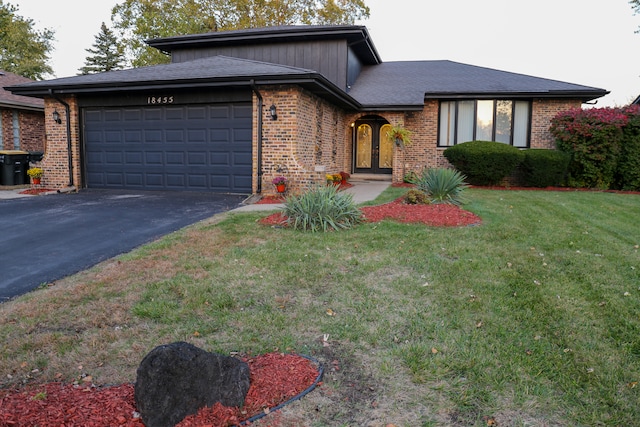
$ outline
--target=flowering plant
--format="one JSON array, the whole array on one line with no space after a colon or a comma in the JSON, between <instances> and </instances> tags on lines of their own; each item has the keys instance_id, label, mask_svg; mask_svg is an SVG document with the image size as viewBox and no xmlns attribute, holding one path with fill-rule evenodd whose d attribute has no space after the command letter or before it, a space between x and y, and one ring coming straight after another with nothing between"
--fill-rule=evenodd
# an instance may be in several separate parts
<instances>
[{"instance_id":1,"label":"flowering plant","mask_svg":"<svg viewBox=\"0 0 640 427\"><path fill-rule=\"evenodd\" d=\"M287 179L283 176L276 176L272 181L273 184L276 185L283 185L287 183Z\"/></svg>"},{"instance_id":2,"label":"flowering plant","mask_svg":"<svg viewBox=\"0 0 640 427\"><path fill-rule=\"evenodd\" d=\"M346 172L342 171L338 174L341 176L341 180L347 181L350 178L350 174Z\"/></svg>"},{"instance_id":3,"label":"flowering plant","mask_svg":"<svg viewBox=\"0 0 640 427\"><path fill-rule=\"evenodd\" d=\"M326 174L326 179L327 183L329 183L338 182L342 180L342 178L340 174Z\"/></svg>"},{"instance_id":4,"label":"flowering plant","mask_svg":"<svg viewBox=\"0 0 640 427\"><path fill-rule=\"evenodd\" d=\"M34 167L36 168L31 168L27 170L27 173L29 177L34 178L41 178L43 175L43 169L38 167Z\"/></svg>"}]
</instances>

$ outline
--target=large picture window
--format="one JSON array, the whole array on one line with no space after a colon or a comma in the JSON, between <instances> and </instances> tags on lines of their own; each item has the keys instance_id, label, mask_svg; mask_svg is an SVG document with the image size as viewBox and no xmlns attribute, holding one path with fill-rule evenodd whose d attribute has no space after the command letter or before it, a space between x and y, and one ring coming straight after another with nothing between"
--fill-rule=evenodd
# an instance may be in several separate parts
<instances>
[{"instance_id":1,"label":"large picture window","mask_svg":"<svg viewBox=\"0 0 640 427\"><path fill-rule=\"evenodd\" d=\"M503 100L459 100L455 101L444 101L440 103L438 146L450 146L474 140L494 141L512 145L521 148L529 147L530 131L531 103L527 101Z\"/></svg>"}]
</instances>

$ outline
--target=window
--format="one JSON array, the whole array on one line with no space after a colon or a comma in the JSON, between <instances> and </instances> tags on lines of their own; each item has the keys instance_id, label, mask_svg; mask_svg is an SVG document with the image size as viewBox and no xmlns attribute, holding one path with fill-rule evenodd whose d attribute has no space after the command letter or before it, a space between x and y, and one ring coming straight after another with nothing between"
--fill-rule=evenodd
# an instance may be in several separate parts
<instances>
[{"instance_id":1,"label":"window","mask_svg":"<svg viewBox=\"0 0 640 427\"><path fill-rule=\"evenodd\" d=\"M13 113L13 141L14 149L16 150L20 150L20 135L19 120L19 116L18 112L14 110Z\"/></svg>"},{"instance_id":2,"label":"window","mask_svg":"<svg viewBox=\"0 0 640 427\"><path fill-rule=\"evenodd\" d=\"M439 130L438 145L442 147L452 146L457 144L474 140L481 140L494 141L512 145L521 148L529 147L531 103L527 101L499 100L460 100L458 101L444 101L440 103Z\"/></svg>"}]
</instances>

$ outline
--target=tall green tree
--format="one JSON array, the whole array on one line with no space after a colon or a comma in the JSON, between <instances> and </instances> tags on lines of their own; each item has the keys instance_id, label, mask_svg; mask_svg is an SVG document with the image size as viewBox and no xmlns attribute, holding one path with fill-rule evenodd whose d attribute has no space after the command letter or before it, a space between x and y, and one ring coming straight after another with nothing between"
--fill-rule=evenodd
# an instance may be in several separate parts
<instances>
[{"instance_id":1,"label":"tall green tree","mask_svg":"<svg viewBox=\"0 0 640 427\"><path fill-rule=\"evenodd\" d=\"M85 64L79 71L83 75L123 69L126 61L124 54L124 48L119 42L113 32L102 22L100 33L95 38L95 42L92 48L84 50L92 55L86 57Z\"/></svg>"},{"instance_id":2,"label":"tall green tree","mask_svg":"<svg viewBox=\"0 0 640 427\"><path fill-rule=\"evenodd\" d=\"M18 8L0 0L0 69L36 80L42 80L48 75L53 75L53 69L48 63L54 37L54 31L47 29L41 31L35 30L33 20L25 18L17 14Z\"/></svg>"},{"instance_id":3,"label":"tall green tree","mask_svg":"<svg viewBox=\"0 0 640 427\"><path fill-rule=\"evenodd\" d=\"M126 47L126 52L132 59L132 66L143 66L169 62L168 56L148 46L143 42L149 39L190 34L197 34L216 31L299 24L328 25L352 24L356 20L369 17L369 9L362 0L126 0L112 9L112 21L115 27L120 33L122 42Z\"/></svg>"}]
</instances>

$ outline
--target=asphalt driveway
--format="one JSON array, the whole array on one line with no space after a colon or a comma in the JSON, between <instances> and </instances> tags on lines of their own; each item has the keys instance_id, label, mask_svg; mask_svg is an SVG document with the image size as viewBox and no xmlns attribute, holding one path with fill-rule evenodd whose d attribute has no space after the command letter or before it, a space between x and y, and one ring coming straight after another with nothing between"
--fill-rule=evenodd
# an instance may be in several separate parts
<instances>
[{"instance_id":1,"label":"asphalt driveway","mask_svg":"<svg viewBox=\"0 0 640 427\"><path fill-rule=\"evenodd\" d=\"M30 291L43 284L55 281L93 266L100 262L126 252L186 226L220 213L238 207L246 196L191 192L157 192L94 190L88 189L75 193L38 196L6 200L0 200L0 303L13 297Z\"/></svg>"}]
</instances>

